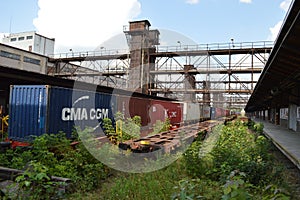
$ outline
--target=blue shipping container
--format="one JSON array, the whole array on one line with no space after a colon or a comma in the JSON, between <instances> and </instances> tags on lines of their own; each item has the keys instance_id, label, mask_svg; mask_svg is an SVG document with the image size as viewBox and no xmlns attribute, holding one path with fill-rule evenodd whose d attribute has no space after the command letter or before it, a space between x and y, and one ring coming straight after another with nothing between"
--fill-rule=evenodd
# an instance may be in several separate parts
<instances>
[{"instance_id":1,"label":"blue shipping container","mask_svg":"<svg viewBox=\"0 0 300 200\"><path fill-rule=\"evenodd\" d=\"M10 115L8 133L10 138L17 141L29 141L32 135L39 136L45 133L53 133L55 134L61 131L65 132L69 138L71 134L75 126L79 127L82 129L89 127L93 128L96 133L102 133L102 118L110 118L113 120L114 111L116 106L116 97L108 94L57 87L45 85L16 85L11 87L10 96Z\"/></svg>"},{"instance_id":2,"label":"blue shipping container","mask_svg":"<svg viewBox=\"0 0 300 200\"><path fill-rule=\"evenodd\" d=\"M216 119L216 108L215 107L211 107L210 116L211 114L211 119Z\"/></svg>"}]
</instances>

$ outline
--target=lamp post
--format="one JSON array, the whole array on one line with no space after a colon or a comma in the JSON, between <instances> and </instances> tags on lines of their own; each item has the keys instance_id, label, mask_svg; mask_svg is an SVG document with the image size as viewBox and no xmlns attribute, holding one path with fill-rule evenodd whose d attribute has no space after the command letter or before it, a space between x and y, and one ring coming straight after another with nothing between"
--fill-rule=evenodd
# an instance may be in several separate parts
<instances>
[{"instance_id":1,"label":"lamp post","mask_svg":"<svg viewBox=\"0 0 300 200\"><path fill-rule=\"evenodd\" d=\"M69 50L71 53L72 57L74 57L74 53L72 49L69 49Z\"/></svg>"},{"instance_id":2,"label":"lamp post","mask_svg":"<svg viewBox=\"0 0 300 200\"><path fill-rule=\"evenodd\" d=\"M106 50L105 47L101 46L100 48L101 52L101 56L105 53L102 53Z\"/></svg>"},{"instance_id":3,"label":"lamp post","mask_svg":"<svg viewBox=\"0 0 300 200\"><path fill-rule=\"evenodd\" d=\"M179 44L179 48L181 49L181 42L179 41L176 42Z\"/></svg>"},{"instance_id":4,"label":"lamp post","mask_svg":"<svg viewBox=\"0 0 300 200\"><path fill-rule=\"evenodd\" d=\"M234 43L234 39L232 38L231 37L231 42L233 49L235 47Z\"/></svg>"}]
</instances>

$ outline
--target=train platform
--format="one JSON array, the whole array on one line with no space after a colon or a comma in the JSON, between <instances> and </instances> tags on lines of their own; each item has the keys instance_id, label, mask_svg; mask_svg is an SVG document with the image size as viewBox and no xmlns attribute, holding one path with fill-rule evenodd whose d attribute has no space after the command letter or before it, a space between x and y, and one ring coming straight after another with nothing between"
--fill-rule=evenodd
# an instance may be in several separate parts
<instances>
[{"instance_id":1,"label":"train platform","mask_svg":"<svg viewBox=\"0 0 300 200\"><path fill-rule=\"evenodd\" d=\"M300 169L300 133L298 132L293 131L281 126L270 123L270 122L258 119L252 119L256 122L260 122L264 124L264 134L269 138L270 138L274 145L278 147L282 153L286 156Z\"/></svg>"}]
</instances>

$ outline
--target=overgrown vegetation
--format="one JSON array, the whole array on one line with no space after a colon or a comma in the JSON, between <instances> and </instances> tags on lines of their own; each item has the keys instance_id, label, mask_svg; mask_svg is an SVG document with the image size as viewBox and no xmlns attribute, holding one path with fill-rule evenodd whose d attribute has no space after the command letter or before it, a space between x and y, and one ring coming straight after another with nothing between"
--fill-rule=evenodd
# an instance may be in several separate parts
<instances>
[{"instance_id":1,"label":"overgrown vegetation","mask_svg":"<svg viewBox=\"0 0 300 200\"><path fill-rule=\"evenodd\" d=\"M164 132L170 130L171 125L170 120L169 118L166 118L165 121L163 121L157 120L155 124L153 126L153 132L149 135L153 135L158 134L162 132Z\"/></svg>"},{"instance_id":2,"label":"overgrown vegetation","mask_svg":"<svg viewBox=\"0 0 300 200\"><path fill-rule=\"evenodd\" d=\"M94 158L81 143L73 147L70 140L66 139L63 133L55 135L44 135L36 138L32 146L28 149L9 150L4 154L0 154L0 161L2 166L26 170L24 174L17 177L16 181L19 185L19 199L37 199L66 198L56 187L62 186L50 180L50 176L58 176L72 179L74 193L67 198L72 199L171 199L175 200L192 199L243 199L289 199L290 197L286 190L282 173L282 167L274 164L274 159L270 153L271 144L265 137L261 135L263 128L262 124L248 123L237 120L224 126L218 126L207 137L205 132L201 132L182 157L167 167L163 169L149 173L141 173L131 174L115 171L106 167ZM107 135L117 134L111 122L105 123ZM140 124L140 118L134 118L127 123ZM88 136L89 132L85 130L80 136ZM127 126L126 121L122 121L122 125ZM121 141L118 135L115 141ZM114 175L107 179L110 174Z\"/></svg>"},{"instance_id":3,"label":"overgrown vegetation","mask_svg":"<svg viewBox=\"0 0 300 200\"><path fill-rule=\"evenodd\" d=\"M0 160L1 166L23 170L25 170L25 173L17 177L16 181L19 185L21 197L20 198L24 197L24 199L48 199L54 195L59 195L60 198L62 194L56 194L57 190L57 183L52 182L50 179L51 176L55 176L69 178L72 180L71 190L76 191L89 191L98 187L101 181L109 175L110 169L106 167L92 156L80 142L78 145L72 147L70 140L66 139L65 134L62 133L58 134L46 134L39 137L36 137L31 147L22 148L18 148L14 150L8 150L4 153L0 154ZM88 130L85 134L89 134Z\"/></svg>"},{"instance_id":4,"label":"overgrown vegetation","mask_svg":"<svg viewBox=\"0 0 300 200\"><path fill-rule=\"evenodd\" d=\"M249 130L248 123L237 120L224 126L217 127L210 136L203 141L203 135L200 135L191 145L181 158L171 165L161 170L144 174L136 174L116 173L114 177L105 183L97 190L86 197L82 196L72 199L176 199L180 200L187 199L235 199L239 200L248 199L290 199L284 184L281 167L274 164L274 160L270 153L270 143L261 133L264 127L260 124L249 123L251 130Z\"/></svg>"},{"instance_id":5,"label":"overgrown vegetation","mask_svg":"<svg viewBox=\"0 0 300 200\"><path fill-rule=\"evenodd\" d=\"M129 118L125 119L123 114L121 112L117 112L115 115L115 119L116 121L114 125L113 124L112 120L106 117L103 121L103 125L104 131L105 133L114 144L117 144L123 141L129 140L132 139L137 139L140 137L141 117L139 116L134 116L133 118Z\"/></svg>"},{"instance_id":6,"label":"overgrown vegetation","mask_svg":"<svg viewBox=\"0 0 300 200\"><path fill-rule=\"evenodd\" d=\"M266 190L271 185L279 191L279 189L282 184L281 168L274 165L274 160L270 153L270 142L265 137L261 135L263 128L263 124L256 124L252 122L249 123L237 120L224 126L220 132L218 140L211 152L203 157L197 155L201 150L203 143L196 141L185 154L183 158L186 168L188 174L194 178L201 179L207 179L218 182L223 189L223 194L222 199L248 199L262 197L270 195ZM249 131L248 124L255 132ZM283 191L279 195L287 197Z\"/></svg>"}]
</instances>

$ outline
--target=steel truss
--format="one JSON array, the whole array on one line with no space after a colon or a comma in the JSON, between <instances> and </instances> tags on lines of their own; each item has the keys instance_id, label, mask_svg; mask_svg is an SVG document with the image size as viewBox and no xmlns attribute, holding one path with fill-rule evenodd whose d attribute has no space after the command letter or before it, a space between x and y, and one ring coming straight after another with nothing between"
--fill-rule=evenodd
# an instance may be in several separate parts
<instances>
[{"instance_id":1,"label":"steel truss","mask_svg":"<svg viewBox=\"0 0 300 200\"><path fill-rule=\"evenodd\" d=\"M193 101L223 107L234 107L243 108L246 104L253 91L260 74L264 67L272 47L274 43L268 42L254 42L252 43L232 43L184 46L173 46L163 47L157 46L155 52L150 53L149 60L155 60L154 69L149 72L149 80L153 81L148 90L149 94L169 97L175 99L182 100L186 94L192 94L194 97ZM128 76L130 72L130 52L120 50L111 52L106 50L105 52L89 52L73 54L68 53L63 56L60 54L58 58L56 55L48 61L53 64L48 66L48 74L50 75L84 81L99 85L102 85L125 89L128 87ZM187 88L187 82L191 84ZM149 61L145 66L151 62Z\"/></svg>"},{"instance_id":2,"label":"steel truss","mask_svg":"<svg viewBox=\"0 0 300 200\"><path fill-rule=\"evenodd\" d=\"M244 107L252 93L259 76L264 67L269 55L271 49L272 43L264 42L256 42L258 43L219 44L215 44L203 46L183 46L180 48L174 46L173 48L167 47L163 50L159 49L159 51L153 55L157 57L155 65L155 71L150 73L155 83L153 88L150 88L150 92L163 96L180 99L186 94L193 92L196 97L196 101L203 103L224 107ZM186 77L193 77L195 83L188 90L186 87ZM203 99L204 94L210 94L210 100ZM185 69L185 66L192 66L189 70Z\"/></svg>"}]
</instances>

